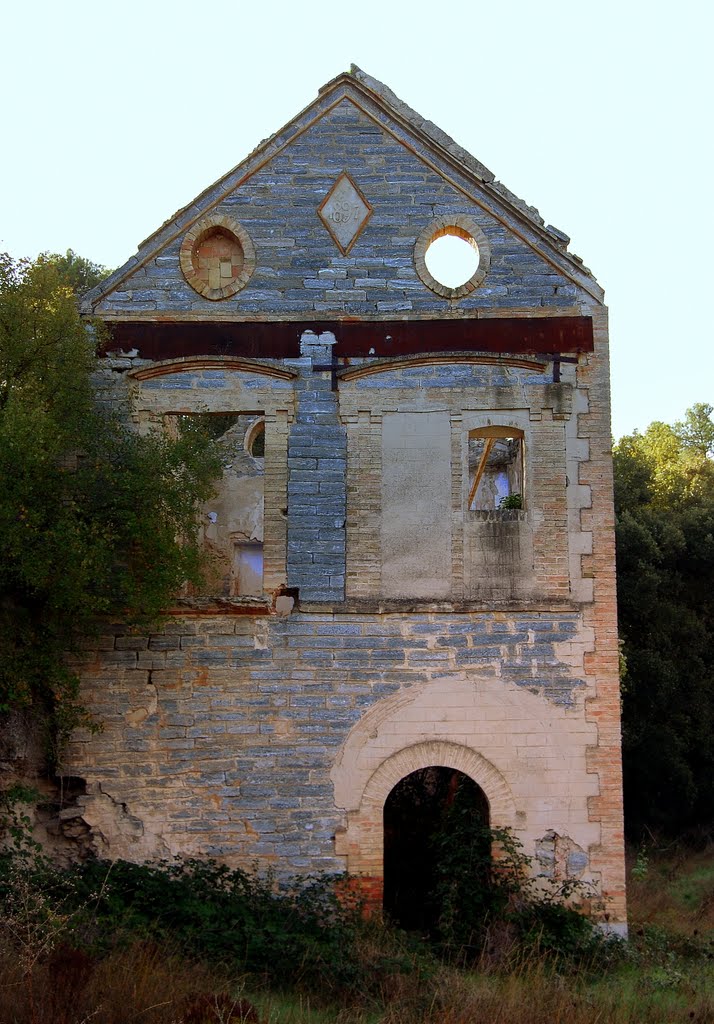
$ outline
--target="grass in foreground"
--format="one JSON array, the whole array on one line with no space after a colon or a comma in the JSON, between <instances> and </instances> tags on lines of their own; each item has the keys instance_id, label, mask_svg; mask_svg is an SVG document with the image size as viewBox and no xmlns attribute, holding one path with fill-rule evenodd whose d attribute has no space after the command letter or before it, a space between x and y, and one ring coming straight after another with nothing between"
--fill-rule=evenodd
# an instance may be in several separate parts
<instances>
[{"instance_id":1,"label":"grass in foreground","mask_svg":"<svg viewBox=\"0 0 714 1024\"><path fill-rule=\"evenodd\" d=\"M30 870L18 870L1 893L5 912L0 918L0 1024L229 1024L480 1024L712 1024L714 1020L714 852L677 851L633 859L630 888L631 943L580 948L577 956L553 955L553 934L516 935L508 922L493 922L476 965L464 971L450 965L423 941L380 926L362 924L356 909L334 900L331 886L316 882L277 895L274 888L255 879L209 865L195 865L192 870L115 865L109 872L94 865L86 875L40 883Z\"/></svg>"}]
</instances>

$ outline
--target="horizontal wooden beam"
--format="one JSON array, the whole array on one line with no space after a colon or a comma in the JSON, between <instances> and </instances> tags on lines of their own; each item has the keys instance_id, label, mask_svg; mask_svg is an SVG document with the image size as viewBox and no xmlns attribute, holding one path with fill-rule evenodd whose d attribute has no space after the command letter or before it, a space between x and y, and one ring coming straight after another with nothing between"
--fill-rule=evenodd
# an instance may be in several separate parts
<instances>
[{"instance_id":1,"label":"horizontal wooden beam","mask_svg":"<svg viewBox=\"0 0 714 1024\"><path fill-rule=\"evenodd\" d=\"M224 356L279 359L299 357L300 336L306 331L331 332L337 337L332 356L343 357L398 356L455 351L544 355L589 352L593 349L592 318L584 316L378 321L347 320L328 322L323 321L235 322L126 321L107 323L109 337L102 346L102 352L138 350L140 358L162 360L190 356Z\"/></svg>"}]
</instances>

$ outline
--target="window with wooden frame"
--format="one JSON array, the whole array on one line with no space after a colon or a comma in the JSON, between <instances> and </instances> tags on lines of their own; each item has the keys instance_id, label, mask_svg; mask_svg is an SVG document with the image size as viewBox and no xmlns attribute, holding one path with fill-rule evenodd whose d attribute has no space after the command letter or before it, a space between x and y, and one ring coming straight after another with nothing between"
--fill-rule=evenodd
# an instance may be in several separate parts
<instances>
[{"instance_id":1,"label":"window with wooden frame","mask_svg":"<svg viewBox=\"0 0 714 1024\"><path fill-rule=\"evenodd\" d=\"M466 508L470 511L487 511L521 509L525 508L524 483L524 432L518 428L502 426L489 426L470 430L468 438L468 472L469 488Z\"/></svg>"}]
</instances>

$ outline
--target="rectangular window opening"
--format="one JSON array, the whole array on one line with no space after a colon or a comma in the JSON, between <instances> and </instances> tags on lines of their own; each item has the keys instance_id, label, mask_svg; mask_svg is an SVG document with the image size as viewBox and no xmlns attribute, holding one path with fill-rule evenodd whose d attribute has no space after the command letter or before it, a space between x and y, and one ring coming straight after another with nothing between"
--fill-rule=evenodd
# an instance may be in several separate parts
<instances>
[{"instance_id":1,"label":"rectangular window opening","mask_svg":"<svg viewBox=\"0 0 714 1024\"><path fill-rule=\"evenodd\" d=\"M200 596L260 599L264 597L263 572L263 549L265 510L265 416L262 410L247 411L202 412L175 412L164 415L165 430L177 438L183 431L196 432L213 442L223 470L214 483L214 492L198 511L197 527L199 543L206 557L206 573Z\"/></svg>"},{"instance_id":2,"label":"rectangular window opening","mask_svg":"<svg viewBox=\"0 0 714 1024\"><path fill-rule=\"evenodd\" d=\"M523 509L524 503L523 440L522 433L514 428L500 428L496 427L473 431L469 434L468 450L469 490L467 508L471 511L481 511Z\"/></svg>"},{"instance_id":3,"label":"rectangular window opening","mask_svg":"<svg viewBox=\"0 0 714 1024\"><path fill-rule=\"evenodd\" d=\"M234 547L231 586L231 596L258 597L263 596L263 544L259 542L235 543Z\"/></svg>"}]
</instances>

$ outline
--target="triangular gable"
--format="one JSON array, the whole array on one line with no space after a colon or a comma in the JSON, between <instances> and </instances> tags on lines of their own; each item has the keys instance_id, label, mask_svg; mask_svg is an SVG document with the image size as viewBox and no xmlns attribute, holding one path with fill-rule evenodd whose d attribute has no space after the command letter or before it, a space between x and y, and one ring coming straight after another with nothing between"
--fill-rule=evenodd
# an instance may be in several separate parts
<instances>
[{"instance_id":1,"label":"triangular gable","mask_svg":"<svg viewBox=\"0 0 714 1024\"><path fill-rule=\"evenodd\" d=\"M258 175L273 167L309 133L319 133L325 127L339 133L339 117L348 107L356 111L363 124L377 127L383 138L401 149L405 160L418 161L433 182L437 179L484 213L552 269L556 286L559 278L571 283L586 301L602 303L603 291L576 255L567 252L568 237L551 227L546 227L535 209L526 205L495 180L492 173L439 129L402 103L388 88L353 65L351 72L339 75L320 90L318 97L277 133L262 143L244 160L178 212L142 243L136 255L84 298L82 311L114 319L150 319L159 312L175 314L176 318L199 319L197 314L184 308L163 309L151 295L150 282L141 278L164 253L174 252L188 233L211 217L220 218L225 200L254 183ZM329 308L329 301L315 313L337 315L369 312L346 305ZM246 319L255 314L264 318L270 311L246 302L237 313ZM459 303L459 313L474 316L479 305L472 300ZM412 311L408 302L391 311L407 319ZM387 315L390 303L384 302L376 317ZM292 316L288 305L277 312L284 318ZM315 218L322 199L320 195L315 202ZM218 310L206 307L208 318ZM415 314L425 314L426 310L417 308ZM112 297L117 298L117 308L113 308ZM359 192L359 183L350 182ZM167 263L177 258L165 256Z\"/></svg>"}]
</instances>

